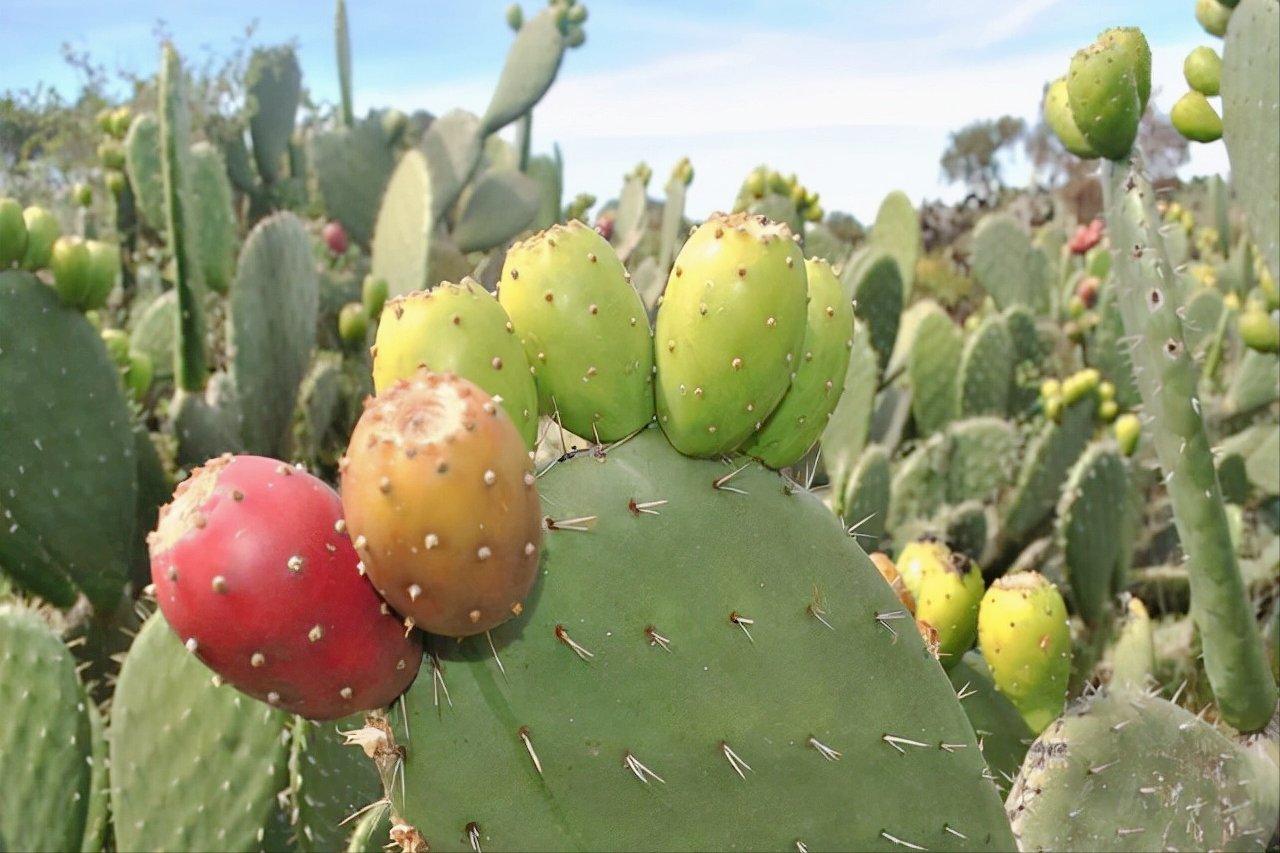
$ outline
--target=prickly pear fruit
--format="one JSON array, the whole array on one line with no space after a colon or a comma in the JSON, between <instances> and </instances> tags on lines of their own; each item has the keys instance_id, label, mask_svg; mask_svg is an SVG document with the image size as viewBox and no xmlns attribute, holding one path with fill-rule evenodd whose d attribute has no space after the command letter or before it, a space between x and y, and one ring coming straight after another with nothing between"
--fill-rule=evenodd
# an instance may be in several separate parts
<instances>
[{"instance_id":1,"label":"prickly pear fruit","mask_svg":"<svg viewBox=\"0 0 1280 853\"><path fill-rule=\"evenodd\" d=\"M1084 159L1095 159L1099 156L1077 126L1072 114L1067 93L1067 79L1065 75L1051 82L1046 91L1043 107L1043 114L1050 128L1069 152Z\"/></svg>"},{"instance_id":2,"label":"prickly pear fruit","mask_svg":"<svg viewBox=\"0 0 1280 853\"><path fill-rule=\"evenodd\" d=\"M72 195L74 202L77 206L87 208L92 205L93 197L93 191L90 185L82 183L78 183L73 186Z\"/></svg>"},{"instance_id":3,"label":"prickly pear fruit","mask_svg":"<svg viewBox=\"0 0 1280 853\"><path fill-rule=\"evenodd\" d=\"M1248 347L1259 352L1274 353L1280 350L1280 322L1274 312L1268 312L1259 302L1250 302L1237 317L1237 328L1243 343Z\"/></svg>"},{"instance_id":4,"label":"prickly pear fruit","mask_svg":"<svg viewBox=\"0 0 1280 853\"><path fill-rule=\"evenodd\" d=\"M453 373L435 373L423 368L367 401L340 466L341 492L348 528L370 580L388 601L419 628L455 638L481 633L518 614L537 577L542 533L542 517L531 458L516 426L504 409L477 385Z\"/></svg>"},{"instance_id":5,"label":"prickly pear fruit","mask_svg":"<svg viewBox=\"0 0 1280 853\"><path fill-rule=\"evenodd\" d=\"M336 256L345 254L349 246L349 240L345 230L341 223L336 220L331 220L322 227L321 235L331 255Z\"/></svg>"},{"instance_id":6,"label":"prickly pear fruit","mask_svg":"<svg viewBox=\"0 0 1280 853\"><path fill-rule=\"evenodd\" d=\"M365 343L368 331L368 317L361 302L352 302L344 305L340 310L338 316L338 328L339 338L345 346L352 348L360 347Z\"/></svg>"},{"instance_id":7,"label":"prickly pear fruit","mask_svg":"<svg viewBox=\"0 0 1280 853\"><path fill-rule=\"evenodd\" d=\"M1221 69L1222 64L1221 57L1212 47L1201 45L1190 51L1184 61L1183 71L1184 77L1191 88L1206 96L1217 96L1220 91Z\"/></svg>"},{"instance_id":8,"label":"prickly pear fruit","mask_svg":"<svg viewBox=\"0 0 1280 853\"><path fill-rule=\"evenodd\" d=\"M851 300L845 296L839 280L825 259L812 258L805 261L808 289L807 327L798 368L790 388L759 431L748 439L742 450L773 468L780 469L799 461L822 434L841 396L853 342L854 318Z\"/></svg>"},{"instance_id":9,"label":"prickly pear fruit","mask_svg":"<svg viewBox=\"0 0 1280 853\"><path fill-rule=\"evenodd\" d=\"M611 244L592 228L576 220L538 233L508 249L498 289L498 300L507 312L525 350L538 392L540 412L548 415L557 413L562 426L575 434L608 442L623 438L648 423L653 417L653 342L645 307Z\"/></svg>"},{"instance_id":10,"label":"prickly pear fruit","mask_svg":"<svg viewBox=\"0 0 1280 853\"><path fill-rule=\"evenodd\" d=\"M763 424L788 389L796 370L806 328L807 280L802 253L787 225L745 213L715 214L691 233L675 260L655 319L656 408L660 425L674 448L688 456L714 456L734 451Z\"/></svg>"},{"instance_id":11,"label":"prickly pear fruit","mask_svg":"<svg viewBox=\"0 0 1280 853\"><path fill-rule=\"evenodd\" d=\"M959 661L966 651L973 646L977 627L978 605L983 596L984 585L980 567L965 554L953 551L939 542L918 541L905 546L898 562L903 571L903 580L916 602L914 613L917 619L931 625L937 632L938 656L944 667L949 668Z\"/></svg>"},{"instance_id":12,"label":"prickly pear fruit","mask_svg":"<svg viewBox=\"0 0 1280 853\"><path fill-rule=\"evenodd\" d=\"M1179 133L1188 140L1204 143L1211 143L1221 138L1223 133L1223 123L1221 118L1202 92L1193 90L1187 92L1175 103L1170 112L1170 122Z\"/></svg>"},{"instance_id":13,"label":"prickly pear fruit","mask_svg":"<svg viewBox=\"0 0 1280 853\"><path fill-rule=\"evenodd\" d=\"M428 291L418 291L391 299L384 305L373 348L373 376L376 394L385 392L400 380L412 377L422 365L437 372L452 372L478 385L489 395L499 399L531 450L537 438L537 393L525 351L504 308L489 292L468 276L459 283L443 282Z\"/></svg>"},{"instance_id":14,"label":"prickly pear fruit","mask_svg":"<svg viewBox=\"0 0 1280 853\"><path fill-rule=\"evenodd\" d=\"M340 496L324 481L286 463L264 457L227 454L198 467L177 489L148 539L155 595L165 619L196 656L234 687L277 708L315 720L329 720L390 704L413 681L421 661L420 635L405 633L400 621L358 571L358 559L342 520Z\"/></svg>"},{"instance_id":15,"label":"prickly pear fruit","mask_svg":"<svg viewBox=\"0 0 1280 853\"><path fill-rule=\"evenodd\" d=\"M89 294L90 274L90 252L84 240L76 236L61 236L54 242L50 256L49 266L54 278L54 286L63 305L80 307L86 303Z\"/></svg>"},{"instance_id":16,"label":"prickly pear fruit","mask_svg":"<svg viewBox=\"0 0 1280 853\"><path fill-rule=\"evenodd\" d=\"M7 269L21 261L26 251L28 236L21 205L15 200L10 198L0 198L0 270Z\"/></svg>"},{"instance_id":17,"label":"prickly pear fruit","mask_svg":"<svg viewBox=\"0 0 1280 853\"><path fill-rule=\"evenodd\" d=\"M89 262L87 288L80 306L84 310L95 310L105 305L121 274L121 259L118 245L97 240L86 240L85 244L89 255Z\"/></svg>"},{"instance_id":18,"label":"prickly pear fruit","mask_svg":"<svg viewBox=\"0 0 1280 853\"><path fill-rule=\"evenodd\" d=\"M997 578L982 597L978 617L978 645L990 669L997 689L1012 701L1033 731L1038 733L1062 713L1072 664L1072 648L1065 603L1058 588L1036 571L1022 571Z\"/></svg>"},{"instance_id":19,"label":"prickly pear fruit","mask_svg":"<svg viewBox=\"0 0 1280 853\"><path fill-rule=\"evenodd\" d=\"M46 209L34 206L23 209L23 218L28 234L27 247L21 264L22 268L32 272L49 266L54 244L61 234L61 227L56 217Z\"/></svg>"},{"instance_id":20,"label":"prickly pear fruit","mask_svg":"<svg viewBox=\"0 0 1280 853\"><path fill-rule=\"evenodd\" d=\"M377 277L372 274L367 274L362 282L361 297L365 312L370 319L380 318L389 294L389 287L385 279Z\"/></svg>"},{"instance_id":21,"label":"prickly pear fruit","mask_svg":"<svg viewBox=\"0 0 1280 853\"><path fill-rule=\"evenodd\" d=\"M1207 33L1221 38L1225 36L1228 22L1233 9L1218 0L1197 0L1195 8L1195 17Z\"/></svg>"},{"instance_id":22,"label":"prickly pear fruit","mask_svg":"<svg viewBox=\"0 0 1280 853\"><path fill-rule=\"evenodd\" d=\"M1067 94L1075 123L1091 148L1110 160L1121 160L1128 156L1136 138L1139 123L1150 93L1151 53L1145 38L1138 28L1113 28L1103 32L1093 44L1077 52L1072 60L1067 78Z\"/></svg>"},{"instance_id":23,"label":"prickly pear fruit","mask_svg":"<svg viewBox=\"0 0 1280 853\"><path fill-rule=\"evenodd\" d=\"M913 595L907 588L902 576L898 573L895 563L888 555L882 552L873 552L867 555L880 574L893 590L898 599L914 615L916 604Z\"/></svg>"}]
</instances>

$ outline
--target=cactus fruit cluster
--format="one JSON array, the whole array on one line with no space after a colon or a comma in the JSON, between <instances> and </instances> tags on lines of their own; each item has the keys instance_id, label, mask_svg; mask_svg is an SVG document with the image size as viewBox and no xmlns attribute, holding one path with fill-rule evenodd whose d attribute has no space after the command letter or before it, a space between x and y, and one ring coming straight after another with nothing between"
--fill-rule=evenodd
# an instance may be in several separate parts
<instances>
[{"instance_id":1,"label":"cactus fruit cluster","mask_svg":"<svg viewBox=\"0 0 1280 853\"><path fill-rule=\"evenodd\" d=\"M151 98L100 113L93 164L50 199L0 198L0 844L0 850L282 850L729 849L1004 850L1275 849L1280 843L1276 674L1280 669L1280 337L1276 0L1199 1L1194 14L1221 45L1192 50L1173 124L1194 140L1222 139L1238 179L1198 181L1155 197L1133 142L1150 93L1151 50L1137 28L1106 29L1045 89L1044 118L1072 155L1099 161L1104 214L1039 218L1012 204L989 211L918 209L903 192L887 194L870 226L824 211L815 190L762 164L721 214L685 216L693 163L680 159L651 198L652 166L636 163L613 201L566 197L561 152L532 149L532 117L570 50L584 43L587 8L572 0L504 12L512 43L484 111L354 113L351 23L341 0L334 18L340 105L314 113L293 47L260 47L247 57L243 108L209 117L194 109L183 59L166 44Z\"/></svg>"}]
</instances>

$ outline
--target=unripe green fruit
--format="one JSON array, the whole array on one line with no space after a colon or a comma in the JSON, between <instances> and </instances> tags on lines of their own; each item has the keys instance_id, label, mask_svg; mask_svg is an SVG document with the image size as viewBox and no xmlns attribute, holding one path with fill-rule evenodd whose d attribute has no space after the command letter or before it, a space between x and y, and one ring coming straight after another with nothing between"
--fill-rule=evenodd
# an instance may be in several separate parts
<instances>
[{"instance_id":1,"label":"unripe green fruit","mask_svg":"<svg viewBox=\"0 0 1280 853\"><path fill-rule=\"evenodd\" d=\"M1113 433L1116 439L1119 450L1124 456L1132 456L1137 446L1140 437L1141 429L1140 419L1136 414L1128 413L1118 416L1113 425Z\"/></svg>"},{"instance_id":2,"label":"unripe green fruit","mask_svg":"<svg viewBox=\"0 0 1280 853\"><path fill-rule=\"evenodd\" d=\"M380 318L386 301L389 295L389 289L386 280L369 274L363 279L361 296L364 310L369 318Z\"/></svg>"},{"instance_id":3,"label":"unripe green fruit","mask_svg":"<svg viewBox=\"0 0 1280 853\"><path fill-rule=\"evenodd\" d=\"M21 261L26 252L28 241L28 234L21 205L13 198L0 198L0 270L7 269Z\"/></svg>"},{"instance_id":4,"label":"unripe green fruit","mask_svg":"<svg viewBox=\"0 0 1280 853\"><path fill-rule=\"evenodd\" d=\"M1047 378L1041 382L1039 390L1042 398L1046 400L1061 395L1062 388L1060 380L1053 378Z\"/></svg>"},{"instance_id":5,"label":"unripe green fruit","mask_svg":"<svg viewBox=\"0 0 1280 853\"><path fill-rule=\"evenodd\" d=\"M121 271L121 263L118 245L96 240L86 240L85 245L89 258L88 279L86 291L82 302L79 307L83 310L94 310L105 305L119 279Z\"/></svg>"},{"instance_id":6,"label":"unripe green fruit","mask_svg":"<svg viewBox=\"0 0 1280 853\"><path fill-rule=\"evenodd\" d=\"M81 307L88 295L90 287L90 255L89 250L83 239L75 236L61 236L54 242L51 252L49 266L54 278L55 289L63 304L72 307Z\"/></svg>"},{"instance_id":7,"label":"unripe green fruit","mask_svg":"<svg viewBox=\"0 0 1280 853\"><path fill-rule=\"evenodd\" d=\"M124 191L127 185L127 179L124 173L115 169L105 171L104 182L107 189L113 196L119 197Z\"/></svg>"},{"instance_id":8,"label":"unripe green fruit","mask_svg":"<svg viewBox=\"0 0 1280 853\"><path fill-rule=\"evenodd\" d=\"M1280 327L1275 318L1258 303L1251 303L1238 316L1237 321L1239 334L1245 345L1259 352L1270 353L1280 351Z\"/></svg>"},{"instance_id":9,"label":"unripe green fruit","mask_svg":"<svg viewBox=\"0 0 1280 853\"><path fill-rule=\"evenodd\" d=\"M124 330L116 328L110 328L101 330L100 335L105 345L109 356L115 365L123 370L129 365L130 343L129 335Z\"/></svg>"},{"instance_id":10,"label":"unripe green fruit","mask_svg":"<svg viewBox=\"0 0 1280 853\"><path fill-rule=\"evenodd\" d=\"M941 559L922 560L918 563L920 571L914 587L909 579L907 584L916 601L915 619L928 623L938 632L938 657L944 668L951 669L975 642L979 605L985 589L982 574L978 565L965 554L944 549L940 553L946 556Z\"/></svg>"},{"instance_id":11,"label":"unripe green fruit","mask_svg":"<svg viewBox=\"0 0 1280 853\"><path fill-rule=\"evenodd\" d=\"M1114 420L1118 414L1119 409L1116 400L1104 400L1099 405L1097 412L1099 418L1103 421L1108 423Z\"/></svg>"},{"instance_id":12,"label":"unripe green fruit","mask_svg":"<svg viewBox=\"0 0 1280 853\"><path fill-rule=\"evenodd\" d=\"M123 170L126 166L126 158L125 151L120 142L109 138L100 143L97 148L97 153L100 161L105 168L110 169Z\"/></svg>"},{"instance_id":13,"label":"unripe green fruit","mask_svg":"<svg viewBox=\"0 0 1280 853\"><path fill-rule=\"evenodd\" d=\"M914 595L914 590L919 587L922 575L927 568L934 565L940 565L947 559L949 548L932 536L924 536L906 544L898 554L895 564L898 573L908 590Z\"/></svg>"},{"instance_id":14,"label":"unripe green fruit","mask_svg":"<svg viewBox=\"0 0 1280 853\"><path fill-rule=\"evenodd\" d=\"M83 183L78 183L73 187L72 194L75 204L81 207L87 208L92 205L93 197L93 191L91 186Z\"/></svg>"},{"instance_id":15,"label":"unripe green fruit","mask_svg":"<svg viewBox=\"0 0 1280 853\"><path fill-rule=\"evenodd\" d=\"M359 302L352 302L344 305L340 310L338 316L338 328L340 338L345 345L353 349L363 346L368 333L369 321L363 304Z\"/></svg>"},{"instance_id":16,"label":"unripe green fruit","mask_svg":"<svg viewBox=\"0 0 1280 853\"><path fill-rule=\"evenodd\" d=\"M1192 90L1186 93L1175 103L1170 113L1170 120L1175 129L1188 140L1204 143L1210 143L1222 138L1223 128L1222 119L1202 92Z\"/></svg>"},{"instance_id":17,"label":"unripe green fruit","mask_svg":"<svg viewBox=\"0 0 1280 853\"><path fill-rule=\"evenodd\" d=\"M1033 732L1039 733L1063 711L1072 662L1072 647L1065 603L1058 588L1036 571L1022 571L997 578L981 599L978 617L978 643L996 686L1019 710Z\"/></svg>"},{"instance_id":18,"label":"unripe green fruit","mask_svg":"<svg viewBox=\"0 0 1280 853\"><path fill-rule=\"evenodd\" d=\"M514 31L518 31L523 25L523 14L521 6L517 3L511 3L505 11L505 20L509 27Z\"/></svg>"},{"instance_id":19,"label":"unripe green fruit","mask_svg":"<svg viewBox=\"0 0 1280 853\"><path fill-rule=\"evenodd\" d=\"M131 108L126 105L122 105L111 113L109 131L112 136L119 140L123 140L127 133L132 122L133 116Z\"/></svg>"},{"instance_id":20,"label":"unripe green fruit","mask_svg":"<svg viewBox=\"0 0 1280 853\"><path fill-rule=\"evenodd\" d=\"M1065 75L1051 83L1046 91L1043 110L1046 121L1064 147L1071 153L1084 159L1096 159L1099 155L1090 145L1076 124L1071 111L1067 90L1067 79Z\"/></svg>"},{"instance_id":21,"label":"unripe green fruit","mask_svg":"<svg viewBox=\"0 0 1280 853\"><path fill-rule=\"evenodd\" d=\"M1072 59L1067 79L1068 98L1075 123L1090 146L1102 156L1117 161L1127 158L1133 146L1150 91L1151 59L1150 49L1141 31L1135 28L1115 28L1103 32L1093 44L1077 52Z\"/></svg>"},{"instance_id":22,"label":"unripe green fruit","mask_svg":"<svg viewBox=\"0 0 1280 853\"><path fill-rule=\"evenodd\" d=\"M49 266L54 243L61 235L61 227L56 217L46 209L34 206L24 209L22 214L28 236L26 251L21 264L22 268L31 271L43 269Z\"/></svg>"},{"instance_id":23,"label":"unripe green fruit","mask_svg":"<svg viewBox=\"0 0 1280 853\"><path fill-rule=\"evenodd\" d=\"M1217 0L1197 0L1195 11L1196 20L1200 23L1206 32L1220 38L1225 36L1227 26L1232 9Z\"/></svg>"},{"instance_id":24,"label":"unripe green fruit","mask_svg":"<svg viewBox=\"0 0 1280 853\"><path fill-rule=\"evenodd\" d=\"M1200 46L1193 49L1186 57L1183 69L1185 79L1191 88L1206 96L1217 96L1220 91L1221 68L1222 62L1217 52L1208 46Z\"/></svg>"},{"instance_id":25,"label":"unripe green fruit","mask_svg":"<svg viewBox=\"0 0 1280 853\"><path fill-rule=\"evenodd\" d=\"M124 374L125 383L137 400L141 400L146 394L150 388L154 378L154 362L148 353L137 351L130 351L128 365L125 369Z\"/></svg>"}]
</instances>

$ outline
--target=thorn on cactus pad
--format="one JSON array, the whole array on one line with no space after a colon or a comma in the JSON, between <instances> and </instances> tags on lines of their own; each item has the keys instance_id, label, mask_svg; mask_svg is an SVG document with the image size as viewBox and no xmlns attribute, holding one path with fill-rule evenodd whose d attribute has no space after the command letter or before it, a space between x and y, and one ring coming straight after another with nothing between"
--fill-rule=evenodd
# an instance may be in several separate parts
<instances>
[{"instance_id":1,"label":"thorn on cactus pad","mask_svg":"<svg viewBox=\"0 0 1280 853\"><path fill-rule=\"evenodd\" d=\"M889 734L882 735L882 740L904 755L907 750L903 749L903 745L913 746L920 748L927 748L928 744L918 741Z\"/></svg>"},{"instance_id":2,"label":"thorn on cactus pad","mask_svg":"<svg viewBox=\"0 0 1280 853\"><path fill-rule=\"evenodd\" d=\"M660 647L670 653L670 639L658 632L654 626L650 625L645 628L645 634L649 641L649 645Z\"/></svg>"},{"instance_id":3,"label":"thorn on cactus pad","mask_svg":"<svg viewBox=\"0 0 1280 853\"><path fill-rule=\"evenodd\" d=\"M481 834L481 828L477 822L472 821L467 824L465 829L467 834L469 844L474 853L482 853L480 842Z\"/></svg>"},{"instance_id":4,"label":"thorn on cactus pad","mask_svg":"<svg viewBox=\"0 0 1280 853\"><path fill-rule=\"evenodd\" d=\"M641 781L648 785L650 777L660 783L665 784L665 780L660 777L637 759L634 754L627 750L624 754L623 764Z\"/></svg>"},{"instance_id":5,"label":"thorn on cactus pad","mask_svg":"<svg viewBox=\"0 0 1280 853\"><path fill-rule=\"evenodd\" d=\"M736 611L732 611L729 617L730 622L739 626L750 641L755 643L748 629L749 626L754 624L754 620L750 618L743 616Z\"/></svg>"},{"instance_id":6,"label":"thorn on cactus pad","mask_svg":"<svg viewBox=\"0 0 1280 853\"><path fill-rule=\"evenodd\" d=\"M594 654L573 640L570 636L566 628L561 624L556 624L554 631L556 638L569 647L584 661L594 656Z\"/></svg>"},{"instance_id":7,"label":"thorn on cactus pad","mask_svg":"<svg viewBox=\"0 0 1280 853\"><path fill-rule=\"evenodd\" d=\"M732 492L743 495L748 495L746 491L727 485L731 480L748 467L751 463L746 463L735 470L714 480L712 484L714 488L718 490ZM714 427L708 427L709 430L714 430Z\"/></svg>"},{"instance_id":8,"label":"thorn on cactus pad","mask_svg":"<svg viewBox=\"0 0 1280 853\"><path fill-rule=\"evenodd\" d=\"M913 850L925 851L929 849L898 838L885 831L881 830L880 836L894 844Z\"/></svg>"},{"instance_id":9,"label":"thorn on cactus pad","mask_svg":"<svg viewBox=\"0 0 1280 853\"><path fill-rule=\"evenodd\" d=\"M753 770L726 742L722 740L719 745L722 753L728 761L733 769L742 779L746 779L744 770L749 771Z\"/></svg>"},{"instance_id":10,"label":"thorn on cactus pad","mask_svg":"<svg viewBox=\"0 0 1280 853\"><path fill-rule=\"evenodd\" d=\"M542 766L531 741L530 729L526 726L521 726L518 731L518 735L525 747L539 775L543 775Z\"/></svg>"},{"instance_id":11,"label":"thorn on cactus pad","mask_svg":"<svg viewBox=\"0 0 1280 853\"><path fill-rule=\"evenodd\" d=\"M814 748L825 758L829 761L839 761L842 757L842 753L835 750L818 741L816 737L811 735L807 740L806 743Z\"/></svg>"}]
</instances>

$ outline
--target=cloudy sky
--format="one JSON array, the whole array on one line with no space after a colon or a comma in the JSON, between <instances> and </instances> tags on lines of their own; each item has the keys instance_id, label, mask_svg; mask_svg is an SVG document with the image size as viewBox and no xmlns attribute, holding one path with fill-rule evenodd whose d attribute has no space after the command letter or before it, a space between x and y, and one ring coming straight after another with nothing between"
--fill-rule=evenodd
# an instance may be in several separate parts
<instances>
[{"instance_id":1,"label":"cloudy sky","mask_svg":"<svg viewBox=\"0 0 1280 853\"><path fill-rule=\"evenodd\" d=\"M745 174L759 163L796 176L821 195L824 206L870 220L885 193L901 188L915 200L962 197L962 188L941 183L938 162L951 132L974 120L1010 114L1034 120L1044 84L1065 71L1072 53L1110 25L1142 26L1153 48L1155 101L1166 112L1186 89L1180 70L1186 53L1200 43L1221 47L1194 20L1194 0L737 0L733 3L692 0L588 0L587 43L567 55L555 86L534 112L534 152L548 152L558 143L565 159L566 197L583 190L604 199L616 196L623 175L644 160L655 172L651 192L657 195L676 161L688 155L696 170L687 209L695 219L730 205ZM256 20L252 44L297 43L306 83L316 100L337 100L332 1L322 0L186 2L72 0L0 1L0 90L22 90L42 83L73 96L80 81L60 56L64 42L110 68L149 74L158 60L156 25L160 20L186 58L196 63L227 52ZM442 113L456 107L483 113L512 37L501 0L349 0L357 111L386 106ZM1228 170L1223 146L1193 144L1193 158L1183 177ZM1011 183L1026 182L1026 167L1015 162L1006 175ZM542 5L525 0L526 15Z\"/></svg>"}]
</instances>

